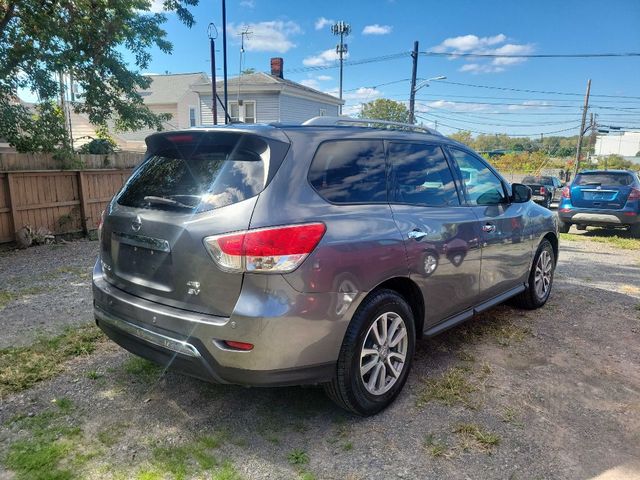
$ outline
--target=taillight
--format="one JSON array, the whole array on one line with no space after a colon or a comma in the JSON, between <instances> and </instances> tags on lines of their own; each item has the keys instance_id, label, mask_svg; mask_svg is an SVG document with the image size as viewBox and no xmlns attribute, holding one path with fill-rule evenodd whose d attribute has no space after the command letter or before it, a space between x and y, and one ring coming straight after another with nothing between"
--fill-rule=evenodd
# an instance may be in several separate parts
<instances>
[{"instance_id":1,"label":"taillight","mask_svg":"<svg viewBox=\"0 0 640 480\"><path fill-rule=\"evenodd\" d=\"M570 199L571 197L570 187L569 186L565 186L562 190L561 194L562 198L566 198Z\"/></svg>"},{"instance_id":2,"label":"taillight","mask_svg":"<svg viewBox=\"0 0 640 480\"><path fill-rule=\"evenodd\" d=\"M632 188L627 199L627 201L640 200L640 189L634 188Z\"/></svg>"},{"instance_id":3,"label":"taillight","mask_svg":"<svg viewBox=\"0 0 640 480\"><path fill-rule=\"evenodd\" d=\"M545 195L546 193L546 188L543 186L541 186L539 192L541 195Z\"/></svg>"},{"instance_id":4,"label":"taillight","mask_svg":"<svg viewBox=\"0 0 640 480\"><path fill-rule=\"evenodd\" d=\"M100 218L98 224L97 231L98 239L99 243L101 240L103 223L104 223L105 214L105 210L104 209L101 213Z\"/></svg>"},{"instance_id":5,"label":"taillight","mask_svg":"<svg viewBox=\"0 0 640 480\"><path fill-rule=\"evenodd\" d=\"M214 262L223 270L230 272L287 273L296 269L315 248L327 229L323 222L290 226L265 228L208 237L204 239L204 243Z\"/></svg>"}]
</instances>

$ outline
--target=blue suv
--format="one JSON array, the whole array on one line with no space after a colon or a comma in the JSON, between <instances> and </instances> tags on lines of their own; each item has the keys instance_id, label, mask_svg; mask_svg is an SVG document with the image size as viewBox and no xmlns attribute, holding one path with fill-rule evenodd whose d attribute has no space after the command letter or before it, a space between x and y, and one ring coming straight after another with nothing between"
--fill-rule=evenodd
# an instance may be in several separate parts
<instances>
[{"instance_id":1,"label":"blue suv","mask_svg":"<svg viewBox=\"0 0 640 480\"><path fill-rule=\"evenodd\" d=\"M578 229L583 230L588 226L595 226L611 228L628 228L633 236L640 238L640 180L637 173L624 170L595 170L580 172L575 178L572 184L563 189L561 202L558 208L559 228L560 233L567 233L573 223Z\"/></svg>"}]
</instances>

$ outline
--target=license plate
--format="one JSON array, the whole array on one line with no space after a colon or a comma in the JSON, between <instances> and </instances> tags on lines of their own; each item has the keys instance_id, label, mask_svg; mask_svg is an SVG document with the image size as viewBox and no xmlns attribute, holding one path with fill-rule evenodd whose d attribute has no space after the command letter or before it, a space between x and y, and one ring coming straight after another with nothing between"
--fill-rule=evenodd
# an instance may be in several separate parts
<instances>
[{"instance_id":1,"label":"license plate","mask_svg":"<svg viewBox=\"0 0 640 480\"><path fill-rule=\"evenodd\" d=\"M544 200L545 198L544 196L538 195L534 195L531 197L535 200Z\"/></svg>"}]
</instances>

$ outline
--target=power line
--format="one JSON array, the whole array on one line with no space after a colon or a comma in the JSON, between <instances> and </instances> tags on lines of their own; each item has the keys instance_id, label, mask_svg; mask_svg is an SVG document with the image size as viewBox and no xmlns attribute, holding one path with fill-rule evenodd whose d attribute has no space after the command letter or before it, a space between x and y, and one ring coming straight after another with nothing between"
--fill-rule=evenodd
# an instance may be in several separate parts
<instances>
[{"instance_id":1,"label":"power line","mask_svg":"<svg viewBox=\"0 0 640 480\"><path fill-rule=\"evenodd\" d=\"M640 53L636 52L612 53L588 53L566 54L498 54L494 53L490 54L476 53L435 52L431 51L424 51L419 54L425 56L448 57L487 58L596 58L619 57L640 57Z\"/></svg>"},{"instance_id":2,"label":"power line","mask_svg":"<svg viewBox=\"0 0 640 480\"><path fill-rule=\"evenodd\" d=\"M346 60L342 63L347 66L350 66L389 61L407 57L411 52L401 52L399 53L386 55L358 60ZM326 65L309 66L291 69L288 71L291 73L298 73L330 69L339 68L339 64L330 64Z\"/></svg>"},{"instance_id":3,"label":"power line","mask_svg":"<svg viewBox=\"0 0 640 480\"><path fill-rule=\"evenodd\" d=\"M569 128L546 132L540 132L532 134L511 134L501 133L501 135L506 135L510 137L528 137L536 135L550 135L569 131L578 129L581 126L576 125ZM439 122L438 121L439 125L459 131L467 131L480 134L487 135L494 135L494 132L489 132L474 130L466 128L461 128ZM420 116L418 117L424 120L431 121L430 119Z\"/></svg>"},{"instance_id":4,"label":"power line","mask_svg":"<svg viewBox=\"0 0 640 480\"><path fill-rule=\"evenodd\" d=\"M493 89L497 90L512 91L531 93L537 93L557 95L576 96L582 97L585 94L579 93L570 93L566 92L550 91L526 89L521 89L509 87L503 87L474 84L470 84L443 80L439 80L440 83L478 88ZM592 97L615 98L640 99L640 97L636 96L613 95L607 94L593 94Z\"/></svg>"},{"instance_id":5,"label":"power line","mask_svg":"<svg viewBox=\"0 0 640 480\"><path fill-rule=\"evenodd\" d=\"M536 127L540 126L563 125L574 124L578 119L565 120L557 122L547 122L525 123L520 122L516 123L491 123L486 121L475 121L478 120L483 120L483 117L477 116L473 116L472 119L462 118L462 119L444 115L440 113L435 113L428 111L418 111L418 113L426 114L446 120L460 121L468 123L483 125L511 127ZM446 111L448 115L456 115L455 112Z\"/></svg>"}]
</instances>

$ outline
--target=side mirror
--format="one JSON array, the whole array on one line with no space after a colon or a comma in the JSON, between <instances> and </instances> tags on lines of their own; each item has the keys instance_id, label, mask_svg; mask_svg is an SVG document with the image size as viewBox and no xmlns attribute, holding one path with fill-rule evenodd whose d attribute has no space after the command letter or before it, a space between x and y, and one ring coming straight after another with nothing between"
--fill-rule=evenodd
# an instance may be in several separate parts
<instances>
[{"instance_id":1,"label":"side mirror","mask_svg":"<svg viewBox=\"0 0 640 480\"><path fill-rule=\"evenodd\" d=\"M531 198L532 194L532 190L527 186L523 184L517 183L513 183L511 186L512 190L511 201L513 203L524 203L528 202Z\"/></svg>"}]
</instances>

